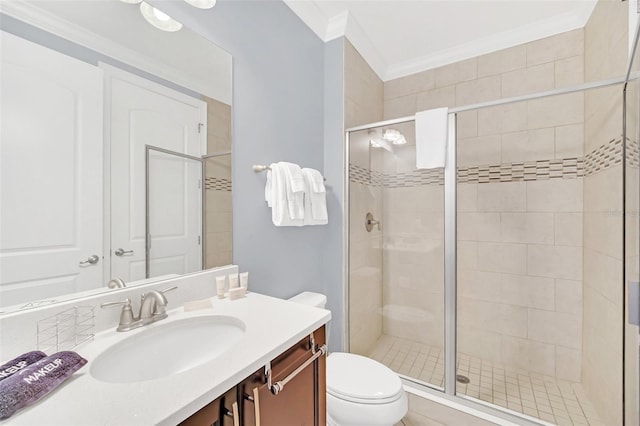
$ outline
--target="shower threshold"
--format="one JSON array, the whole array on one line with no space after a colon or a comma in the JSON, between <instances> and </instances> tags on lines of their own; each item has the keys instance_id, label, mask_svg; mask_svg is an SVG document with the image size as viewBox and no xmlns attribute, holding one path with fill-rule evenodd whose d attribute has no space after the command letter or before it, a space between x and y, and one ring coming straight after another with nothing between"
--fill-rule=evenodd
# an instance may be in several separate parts
<instances>
[{"instance_id":1,"label":"shower threshold","mask_svg":"<svg viewBox=\"0 0 640 426\"><path fill-rule=\"evenodd\" d=\"M562 425L603 425L591 403L586 396L580 383L571 382L518 368L513 368L458 352L456 374L470 379L467 384L458 381L456 388L457 393L555 424ZM397 373L442 388L444 384L444 353L442 348L389 335L381 335L368 356L386 365Z\"/></svg>"}]
</instances>

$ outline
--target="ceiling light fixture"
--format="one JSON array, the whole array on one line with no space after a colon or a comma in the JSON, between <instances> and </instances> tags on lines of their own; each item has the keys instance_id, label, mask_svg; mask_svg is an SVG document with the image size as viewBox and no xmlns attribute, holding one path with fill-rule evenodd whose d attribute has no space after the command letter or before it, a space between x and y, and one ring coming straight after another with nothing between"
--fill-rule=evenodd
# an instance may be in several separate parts
<instances>
[{"instance_id":1,"label":"ceiling light fixture","mask_svg":"<svg viewBox=\"0 0 640 426\"><path fill-rule=\"evenodd\" d=\"M372 148L382 148L390 152L394 152L389 144L385 139L380 137L380 132L372 129L368 131L369 139L369 143Z\"/></svg>"},{"instance_id":2,"label":"ceiling light fixture","mask_svg":"<svg viewBox=\"0 0 640 426\"><path fill-rule=\"evenodd\" d=\"M180 30L182 27L181 23L173 19L168 15L145 2L143 0L140 4L140 10L143 16L150 24L159 29L164 31L173 32Z\"/></svg>"},{"instance_id":3,"label":"ceiling light fixture","mask_svg":"<svg viewBox=\"0 0 640 426\"><path fill-rule=\"evenodd\" d=\"M204 9L209 9L215 6L216 2L216 0L185 0L187 3L197 8Z\"/></svg>"},{"instance_id":4,"label":"ceiling light fixture","mask_svg":"<svg viewBox=\"0 0 640 426\"><path fill-rule=\"evenodd\" d=\"M395 145L402 145L407 143L406 139L403 134L399 131L395 129L386 129L383 134L383 139Z\"/></svg>"},{"instance_id":5,"label":"ceiling light fixture","mask_svg":"<svg viewBox=\"0 0 640 426\"><path fill-rule=\"evenodd\" d=\"M141 2L143 0L120 0L121 2L129 4L137 4Z\"/></svg>"}]
</instances>

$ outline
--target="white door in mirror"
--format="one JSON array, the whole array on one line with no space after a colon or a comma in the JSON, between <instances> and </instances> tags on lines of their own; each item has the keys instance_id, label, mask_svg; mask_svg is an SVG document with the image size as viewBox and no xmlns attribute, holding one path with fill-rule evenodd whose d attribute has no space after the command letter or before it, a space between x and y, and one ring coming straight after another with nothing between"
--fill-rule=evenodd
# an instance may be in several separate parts
<instances>
[{"instance_id":1,"label":"white door in mirror","mask_svg":"<svg viewBox=\"0 0 640 426\"><path fill-rule=\"evenodd\" d=\"M48 298L93 288L103 279L102 249L102 177L103 161L102 140L103 104L102 71L96 67L9 34L1 32L1 64L2 122L0 166L0 284L2 288L2 307L40 298Z\"/></svg>"},{"instance_id":2,"label":"white door in mirror","mask_svg":"<svg viewBox=\"0 0 640 426\"><path fill-rule=\"evenodd\" d=\"M110 129L111 141L111 241L114 247L125 247L127 254L111 257L111 277L121 277L125 282L146 278L145 253L145 144L200 158L206 151L206 128L199 123L206 123L206 102L114 68L100 65L105 69L108 95L110 99L110 122L106 125ZM151 237L149 278L174 273L180 274L202 270L202 201L201 162L153 151L150 154L150 193L149 220Z\"/></svg>"}]
</instances>

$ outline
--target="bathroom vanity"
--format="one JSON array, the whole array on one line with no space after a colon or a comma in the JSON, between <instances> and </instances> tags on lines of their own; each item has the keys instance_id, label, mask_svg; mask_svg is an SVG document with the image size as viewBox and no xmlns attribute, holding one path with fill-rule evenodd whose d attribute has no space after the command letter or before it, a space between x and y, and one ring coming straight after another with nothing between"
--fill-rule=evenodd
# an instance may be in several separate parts
<instances>
[{"instance_id":1,"label":"bathroom vanity","mask_svg":"<svg viewBox=\"0 0 640 426\"><path fill-rule=\"evenodd\" d=\"M109 314L113 321L107 330L97 333L93 341L74 349L88 361L87 365L50 395L33 405L17 412L5 424L26 424L71 425L101 424L224 425L325 424L325 325L332 316L329 311L262 295L253 292L238 300L207 298L204 304L211 307L184 312L183 303L188 301L180 291L188 291L184 285L168 295L169 303L168 318L128 332L116 332L118 310L98 310ZM237 329L230 345L227 336L202 327L219 324ZM223 347L209 355L193 351L196 344L210 342ZM113 301L135 292L141 290L127 289L125 293L117 292L110 296ZM119 368L110 367L107 361L116 362Z\"/></svg>"},{"instance_id":2,"label":"bathroom vanity","mask_svg":"<svg viewBox=\"0 0 640 426\"><path fill-rule=\"evenodd\" d=\"M321 348L325 342L325 330L323 326L291 347L270 363L270 373L263 368L257 371L181 423L185 426L209 426L213 424L228 425L283 425L287 424L322 425L326 424L326 384L325 377L326 357ZM282 389L269 383L282 383L286 382Z\"/></svg>"}]
</instances>

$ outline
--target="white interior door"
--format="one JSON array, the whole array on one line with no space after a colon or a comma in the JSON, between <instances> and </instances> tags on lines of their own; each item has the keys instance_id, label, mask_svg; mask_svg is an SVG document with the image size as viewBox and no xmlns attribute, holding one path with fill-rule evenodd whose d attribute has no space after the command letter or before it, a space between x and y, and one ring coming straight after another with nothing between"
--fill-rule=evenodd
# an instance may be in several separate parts
<instances>
[{"instance_id":1,"label":"white interior door","mask_svg":"<svg viewBox=\"0 0 640 426\"><path fill-rule=\"evenodd\" d=\"M203 154L206 141L206 103L136 76L105 66L107 73L107 88L110 98L111 189L111 276L130 281L145 278L145 144L199 157ZM150 277L173 273L184 273L200 270L202 266L201 232L202 228L202 209L199 176L195 177L194 165L183 159L168 158L166 154L153 153L151 157L151 215Z\"/></svg>"},{"instance_id":2,"label":"white interior door","mask_svg":"<svg viewBox=\"0 0 640 426\"><path fill-rule=\"evenodd\" d=\"M102 194L103 94L102 71L98 68L7 33L1 32L1 100L0 178L0 284L2 288L0 304L6 306L34 299L43 299L102 286L103 247L102 238ZM93 256L96 262L79 264Z\"/></svg>"}]
</instances>

